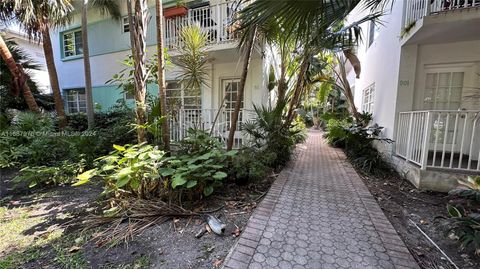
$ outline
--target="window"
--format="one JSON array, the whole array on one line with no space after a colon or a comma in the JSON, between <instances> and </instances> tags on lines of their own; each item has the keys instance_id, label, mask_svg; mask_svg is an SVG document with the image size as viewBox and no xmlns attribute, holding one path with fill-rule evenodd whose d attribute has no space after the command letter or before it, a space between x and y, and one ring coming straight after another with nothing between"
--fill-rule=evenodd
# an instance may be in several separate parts
<instances>
[{"instance_id":1,"label":"window","mask_svg":"<svg viewBox=\"0 0 480 269\"><path fill-rule=\"evenodd\" d=\"M362 110L365 112L372 113L372 115L374 111L374 107L375 89L375 84L372 84L372 85L366 88L363 92L363 101Z\"/></svg>"},{"instance_id":2,"label":"window","mask_svg":"<svg viewBox=\"0 0 480 269\"><path fill-rule=\"evenodd\" d=\"M455 110L459 109L461 105L463 84L464 80L464 72L437 72L439 73L430 72L426 74L426 83L423 100L423 108L427 110Z\"/></svg>"},{"instance_id":3,"label":"window","mask_svg":"<svg viewBox=\"0 0 480 269\"><path fill-rule=\"evenodd\" d=\"M69 113L77 113L81 112L86 113L86 99L85 90L83 89L73 89L66 91L67 107L68 114Z\"/></svg>"},{"instance_id":4,"label":"window","mask_svg":"<svg viewBox=\"0 0 480 269\"><path fill-rule=\"evenodd\" d=\"M376 40L379 34L380 30L379 24L373 21L371 21L369 25L369 34L368 43L368 47L370 47L372 43Z\"/></svg>"},{"instance_id":5,"label":"window","mask_svg":"<svg viewBox=\"0 0 480 269\"><path fill-rule=\"evenodd\" d=\"M122 32L124 33L126 33L130 32L129 23L129 21L128 16L126 16L122 18Z\"/></svg>"},{"instance_id":6,"label":"window","mask_svg":"<svg viewBox=\"0 0 480 269\"><path fill-rule=\"evenodd\" d=\"M166 88L167 106L170 110L187 109L201 109L201 93L199 90L189 89L183 89L178 81L168 81L166 84Z\"/></svg>"},{"instance_id":7,"label":"window","mask_svg":"<svg viewBox=\"0 0 480 269\"><path fill-rule=\"evenodd\" d=\"M64 33L63 34L63 47L64 57L69 57L83 54L83 53L81 31L82 30L74 30L76 31L72 31Z\"/></svg>"}]
</instances>

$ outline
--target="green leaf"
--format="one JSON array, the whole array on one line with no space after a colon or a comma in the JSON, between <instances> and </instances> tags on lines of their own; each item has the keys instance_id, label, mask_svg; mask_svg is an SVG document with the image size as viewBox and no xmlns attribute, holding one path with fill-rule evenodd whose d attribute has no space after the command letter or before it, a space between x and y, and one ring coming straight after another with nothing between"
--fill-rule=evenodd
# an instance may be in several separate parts
<instances>
[{"instance_id":1,"label":"green leaf","mask_svg":"<svg viewBox=\"0 0 480 269\"><path fill-rule=\"evenodd\" d=\"M197 184L197 180L189 180L187 183L186 187L188 188L192 188L196 186Z\"/></svg>"},{"instance_id":2,"label":"green leaf","mask_svg":"<svg viewBox=\"0 0 480 269\"><path fill-rule=\"evenodd\" d=\"M132 179L130 182L130 187L134 190L138 190L138 189L140 186L140 181L137 179Z\"/></svg>"},{"instance_id":3,"label":"green leaf","mask_svg":"<svg viewBox=\"0 0 480 269\"><path fill-rule=\"evenodd\" d=\"M96 175L97 171L97 169L92 169L87 171L77 176L78 182L75 183L71 185L73 186L79 186L88 183L92 177Z\"/></svg>"},{"instance_id":4,"label":"green leaf","mask_svg":"<svg viewBox=\"0 0 480 269\"><path fill-rule=\"evenodd\" d=\"M113 147L115 149L118 151L123 152L121 151L125 151L125 147L118 145L114 144Z\"/></svg>"},{"instance_id":5,"label":"green leaf","mask_svg":"<svg viewBox=\"0 0 480 269\"><path fill-rule=\"evenodd\" d=\"M228 176L225 172L217 171L213 176L214 179L219 180L226 178Z\"/></svg>"},{"instance_id":6,"label":"green leaf","mask_svg":"<svg viewBox=\"0 0 480 269\"><path fill-rule=\"evenodd\" d=\"M170 176L174 174L176 170L172 168L166 167L168 168L161 168L160 172L161 176L165 177Z\"/></svg>"},{"instance_id":7,"label":"green leaf","mask_svg":"<svg viewBox=\"0 0 480 269\"><path fill-rule=\"evenodd\" d=\"M206 160L212 157L212 153L210 152L208 153L206 153L202 155L197 158L199 160Z\"/></svg>"},{"instance_id":8,"label":"green leaf","mask_svg":"<svg viewBox=\"0 0 480 269\"><path fill-rule=\"evenodd\" d=\"M118 178L116 183L115 185L119 188L123 187L124 186L130 181L130 177L128 175L124 175L124 176Z\"/></svg>"},{"instance_id":9,"label":"green leaf","mask_svg":"<svg viewBox=\"0 0 480 269\"><path fill-rule=\"evenodd\" d=\"M176 175L175 175L173 179L171 185L172 183L172 188L174 188L174 190L177 186L181 186L184 185L187 181L182 175L178 174Z\"/></svg>"},{"instance_id":10,"label":"green leaf","mask_svg":"<svg viewBox=\"0 0 480 269\"><path fill-rule=\"evenodd\" d=\"M226 151L225 155L230 157L235 155L239 152L236 150L232 150L227 152Z\"/></svg>"},{"instance_id":11,"label":"green leaf","mask_svg":"<svg viewBox=\"0 0 480 269\"><path fill-rule=\"evenodd\" d=\"M207 196L211 195L212 194L214 189L213 188L212 186L206 186L203 191L204 195Z\"/></svg>"},{"instance_id":12,"label":"green leaf","mask_svg":"<svg viewBox=\"0 0 480 269\"><path fill-rule=\"evenodd\" d=\"M448 215L453 218L461 218L462 216L461 212L455 207L449 204L447 204L447 207Z\"/></svg>"}]
</instances>

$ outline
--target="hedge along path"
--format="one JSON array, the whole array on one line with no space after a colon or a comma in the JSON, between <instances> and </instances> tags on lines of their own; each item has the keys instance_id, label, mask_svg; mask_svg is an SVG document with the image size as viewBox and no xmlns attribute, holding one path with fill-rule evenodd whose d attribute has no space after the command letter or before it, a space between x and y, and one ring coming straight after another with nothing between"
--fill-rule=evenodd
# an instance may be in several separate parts
<instances>
[{"instance_id":1,"label":"hedge along path","mask_svg":"<svg viewBox=\"0 0 480 269\"><path fill-rule=\"evenodd\" d=\"M322 137L321 132L311 130L305 144L299 146L297 159L282 171L264 199L259 205L249 220L244 231L226 259L224 268L240 269L245 268L381 268L414 269L419 267L359 176L349 163L341 150L330 147Z\"/></svg>"}]
</instances>

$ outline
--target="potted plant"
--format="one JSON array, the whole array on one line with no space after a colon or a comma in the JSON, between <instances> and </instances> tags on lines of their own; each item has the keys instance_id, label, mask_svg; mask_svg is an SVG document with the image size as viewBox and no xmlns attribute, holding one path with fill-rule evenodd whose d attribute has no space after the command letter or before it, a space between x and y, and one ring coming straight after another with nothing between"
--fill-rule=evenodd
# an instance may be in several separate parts
<instances>
[{"instance_id":1,"label":"potted plant","mask_svg":"<svg viewBox=\"0 0 480 269\"><path fill-rule=\"evenodd\" d=\"M182 16L186 15L188 10L187 9L184 2L182 1L177 1L177 3L175 7L168 8L164 10L164 16L165 18L169 18L178 16Z\"/></svg>"}]
</instances>

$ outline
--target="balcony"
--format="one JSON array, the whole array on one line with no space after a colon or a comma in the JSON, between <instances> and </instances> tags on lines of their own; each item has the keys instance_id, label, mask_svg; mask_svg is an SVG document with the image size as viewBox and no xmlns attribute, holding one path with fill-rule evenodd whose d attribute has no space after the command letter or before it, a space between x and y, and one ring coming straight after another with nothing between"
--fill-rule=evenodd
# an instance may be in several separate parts
<instances>
[{"instance_id":1,"label":"balcony","mask_svg":"<svg viewBox=\"0 0 480 269\"><path fill-rule=\"evenodd\" d=\"M200 129L210 133L226 146L233 112L233 109L228 109L222 108L220 109L180 109L171 111L169 119L170 135L172 141L182 141L187 135L189 129ZM242 130L242 124L251 120L256 116L254 110L245 109L241 109L234 139L234 146L237 148L244 144L246 139L247 138Z\"/></svg>"},{"instance_id":2,"label":"balcony","mask_svg":"<svg viewBox=\"0 0 480 269\"><path fill-rule=\"evenodd\" d=\"M165 19L165 37L166 45L168 48L173 50L181 46L180 34L183 28L187 26L198 25L208 36L208 45L219 44L223 44L233 42L238 37L234 32L234 27L232 24L236 14L240 7L239 3L236 1L228 1L218 4L189 9L186 15L173 17Z\"/></svg>"},{"instance_id":3,"label":"balcony","mask_svg":"<svg viewBox=\"0 0 480 269\"><path fill-rule=\"evenodd\" d=\"M404 159L408 162L419 166L421 170L432 169L441 169L459 172L476 173L480 173L480 110L472 111L462 110L458 111L440 110L430 110L426 111L418 111L400 112L398 120L395 150L396 155Z\"/></svg>"},{"instance_id":4,"label":"balcony","mask_svg":"<svg viewBox=\"0 0 480 269\"><path fill-rule=\"evenodd\" d=\"M480 24L480 0L405 0L404 20L402 32L402 44L427 44L474 40L480 35L480 27L477 26Z\"/></svg>"}]
</instances>

